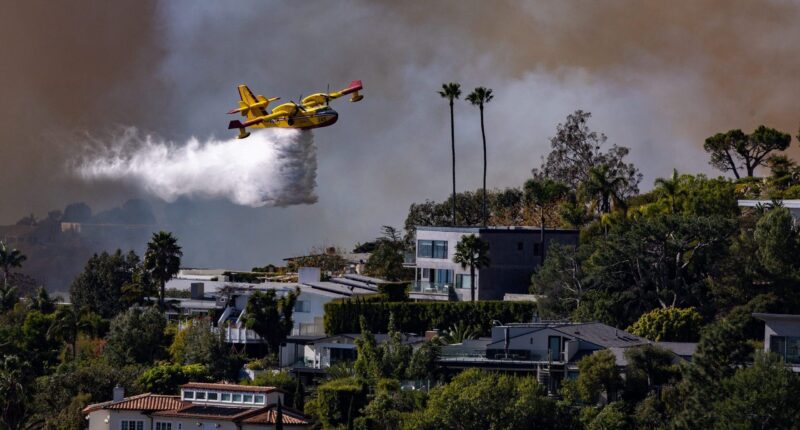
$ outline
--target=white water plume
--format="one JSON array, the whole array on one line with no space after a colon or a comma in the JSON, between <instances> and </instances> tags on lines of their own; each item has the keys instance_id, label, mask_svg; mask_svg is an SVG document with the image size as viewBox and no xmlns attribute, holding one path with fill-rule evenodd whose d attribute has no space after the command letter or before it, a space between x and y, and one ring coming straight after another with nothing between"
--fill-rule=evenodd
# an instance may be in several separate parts
<instances>
[{"instance_id":1,"label":"white water plume","mask_svg":"<svg viewBox=\"0 0 800 430\"><path fill-rule=\"evenodd\" d=\"M89 155L82 158L74 168L83 179L121 181L137 185L149 193L170 202L180 197L225 198L236 204L255 207L266 206L284 206L315 203L316 153L312 132L282 129L255 130L248 139L210 140L202 142L193 137L182 146L147 135L143 139L135 128L129 128L112 140L112 145L96 145Z\"/></svg>"}]
</instances>

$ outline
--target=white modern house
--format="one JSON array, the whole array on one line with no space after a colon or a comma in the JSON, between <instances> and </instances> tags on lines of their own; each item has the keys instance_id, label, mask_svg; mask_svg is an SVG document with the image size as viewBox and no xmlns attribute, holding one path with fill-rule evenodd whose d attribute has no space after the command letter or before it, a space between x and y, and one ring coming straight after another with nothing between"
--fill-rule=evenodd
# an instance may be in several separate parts
<instances>
[{"instance_id":1,"label":"white modern house","mask_svg":"<svg viewBox=\"0 0 800 430\"><path fill-rule=\"evenodd\" d=\"M290 336L280 350L279 358L281 367L291 368L295 373L320 373L332 365L341 362L352 362L356 360L357 354L355 342L362 335L358 334L342 334L330 336ZM417 348L426 340L426 336L419 336L402 334L402 343ZM374 334L377 345L387 342L390 337L386 334Z\"/></svg>"},{"instance_id":2,"label":"white modern house","mask_svg":"<svg viewBox=\"0 0 800 430\"><path fill-rule=\"evenodd\" d=\"M781 205L789 210L795 220L800 219L800 200L792 199L787 199L778 201ZM773 200L738 200L737 202L739 207L744 208L769 207L775 203Z\"/></svg>"},{"instance_id":3,"label":"white modern house","mask_svg":"<svg viewBox=\"0 0 800 430\"><path fill-rule=\"evenodd\" d=\"M258 344L263 341L251 330L247 330L244 324L247 301L254 293L274 290L279 297L294 291L299 291L293 314L294 327L291 335L323 335L324 305L334 299L376 293L381 280L353 274L321 281L319 268L302 268L299 272L298 282L232 282L227 274L232 272L224 270L185 269L167 283L166 288L181 291L190 291L190 298L170 299L175 306L167 314L176 320L182 316L207 316L211 318L218 329L225 331L227 342L235 344Z\"/></svg>"},{"instance_id":4,"label":"white modern house","mask_svg":"<svg viewBox=\"0 0 800 430\"><path fill-rule=\"evenodd\" d=\"M171 396L148 393L124 398L124 389L117 387L114 391L113 400L89 405L82 410L88 422L88 430L187 430L191 429L206 430L273 430L279 418L285 430L306 429L310 423L303 414L283 405L283 392L277 388L218 383L191 383L181 386L179 395Z\"/></svg>"},{"instance_id":5,"label":"white modern house","mask_svg":"<svg viewBox=\"0 0 800 430\"><path fill-rule=\"evenodd\" d=\"M764 351L774 353L780 356L791 369L796 372L800 372L800 315L784 314L758 313L753 313L753 317L765 322L764 343Z\"/></svg>"},{"instance_id":6,"label":"white modern house","mask_svg":"<svg viewBox=\"0 0 800 430\"><path fill-rule=\"evenodd\" d=\"M487 227L452 227L416 226L416 248L415 261L406 265L415 269L415 281L412 286L411 297L418 299L445 300L470 300L472 280L468 269L453 261L457 244L464 236L475 235L488 244L489 266L476 270L476 300L502 300L505 294L528 294L531 276L537 267L541 265L547 249L552 242L577 245L580 233L576 230L545 229L543 242L539 227L512 226L508 227L493 226Z\"/></svg>"}]
</instances>

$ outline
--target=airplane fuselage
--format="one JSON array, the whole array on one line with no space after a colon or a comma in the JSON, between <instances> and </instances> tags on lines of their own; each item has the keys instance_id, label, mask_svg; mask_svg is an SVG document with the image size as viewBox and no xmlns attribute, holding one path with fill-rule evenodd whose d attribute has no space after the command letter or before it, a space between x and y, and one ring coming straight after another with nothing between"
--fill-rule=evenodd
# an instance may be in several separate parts
<instances>
[{"instance_id":1,"label":"airplane fuselage","mask_svg":"<svg viewBox=\"0 0 800 430\"><path fill-rule=\"evenodd\" d=\"M328 106L321 106L313 108L306 108L287 118L278 118L267 120L250 127L255 128L273 128L277 127L284 128L309 129L324 127L332 125L336 123L338 119L338 113ZM293 104L288 103L276 107L273 112L284 110L290 111L296 109Z\"/></svg>"}]
</instances>

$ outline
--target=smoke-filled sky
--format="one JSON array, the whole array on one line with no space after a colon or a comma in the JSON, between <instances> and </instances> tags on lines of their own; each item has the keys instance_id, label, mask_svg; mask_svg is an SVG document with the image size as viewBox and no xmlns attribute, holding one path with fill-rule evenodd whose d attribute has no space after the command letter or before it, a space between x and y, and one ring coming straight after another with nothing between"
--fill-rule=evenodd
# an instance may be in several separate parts
<instances>
[{"instance_id":1,"label":"smoke-filled sky","mask_svg":"<svg viewBox=\"0 0 800 430\"><path fill-rule=\"evenodd\" d=\"M672 170L713 173L701 148L704 137L736 127L749 132L761 123L798 134L800 84L800 4L792 0L664 1L371 1L170 1L166 2L83 0L60 2L37 0L0 4L0 184L0 223L10 223L30 212L40 214L82 200L96 209L117 205L130 197L149 197L185 248L186 265L245 268L295 255L319 245L349 246L375 237L383 224L401 225L411 202L445 198L450 190L448 105L435 92L443 82L460 81L466 92L479 85L493 88L495 96L486 111L490 187L521 185L546 152L557 123L578 108L594 113L589 126L610 136L608 141L631 147L631 158L644 173L644 188ZM256 93L290 99L326 88L338 89L355 79L363 79L365 99L361 103L334 102L340 117L336 126L315 130L317 203L280 207L242 207L225 198L191 197L164 204L140 186L123 181L87 181L68 167L86 151L86 141L113 140L123 128L134 127L158 141L184 142L229 138L227 110L237 105L236 84L247 83ZM462 101L455 106L459 191L479 187L481 158L478 111Z\"/></svg>"}]
</instances>

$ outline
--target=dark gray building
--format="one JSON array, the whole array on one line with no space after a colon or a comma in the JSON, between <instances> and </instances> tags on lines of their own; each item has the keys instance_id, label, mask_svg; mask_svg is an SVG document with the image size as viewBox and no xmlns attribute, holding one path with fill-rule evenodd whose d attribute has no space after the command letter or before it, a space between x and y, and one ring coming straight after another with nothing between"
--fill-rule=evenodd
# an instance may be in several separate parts
<instances>
[{"instance_id":1,"label":"dark gray building","mask_svg":"<svg viewBox=\"0 0 800 430\"><path fill-rule=\"evenodd\" d=\"M543 255L552 242L577 245L580 232L572 230L546 229L542 243L539 227L446 227L416 226L416 252L415 261L411 265L415 270L415 282L412 289L412 297L445 300L469 300L472 281L468 269L453 261L456 245L463 236L474 234L488 243L491 264L487 267L479 269L476 273L476 299L485 300L501 300L506 293L528 293L531 276L542 263Z\"/></svg>"}]
</instances>

